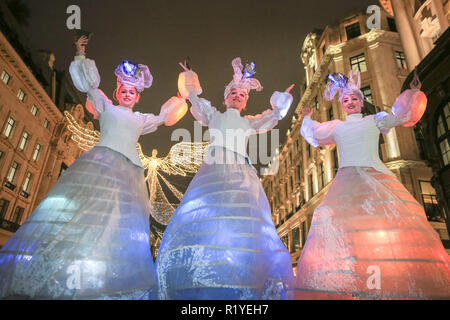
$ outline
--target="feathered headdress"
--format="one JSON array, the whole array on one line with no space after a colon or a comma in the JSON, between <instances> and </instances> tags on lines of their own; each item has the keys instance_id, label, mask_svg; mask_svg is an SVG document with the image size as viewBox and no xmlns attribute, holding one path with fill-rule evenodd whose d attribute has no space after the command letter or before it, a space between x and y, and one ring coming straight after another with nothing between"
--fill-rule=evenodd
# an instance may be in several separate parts
<instances>
[{"instance_id":1,"label":"feathered headdress","mask_svg":"<svg viewBox=\"0 0 450 320\"><path fill-rule=\"evenodd\" d=\"M359 96L361 100L364 100L364 96L360 89L361 84L360 77L360 73L357 71L350 70L348 76L348 77L340 73L328 74L328 80L327 85L324 92L324 98L328 101L332 101L339 90L339 100L342 101L343 96L349 94L355 94Z\"/></svg>"},{"instance_id":2,"label":"feathered headdress","mask_svg":"<svg viewBox=\"0 0 450 320\"><path fill-rule=\"evenodd\" d=\"M139 93L143 91L145 87L146 88L150 88L152 84L153 78L147 66L142 64L137 65L132 63L128 61L125 61L117 67L115 71L115 75L117 76L117 83L130 85L135 87Z\"/></svg>"},{"instance_id":3,"label":"feathered headdress","mask_svg":"<svg viewBox=\"0 0 450 320\"><path fill-rule=\"evenodd\" d=\"M232 65L234 70L233 80L226 86L224 94L224 98L226 98L233 88L246 90L248 94L252 89L260 92L263 88L258 80L251 77L256 73L254 69L256 65L252 62L250 65L246 65L245 70L241 62L241 58L237 57L232 61Z\"/></svg>"}]
</instances>

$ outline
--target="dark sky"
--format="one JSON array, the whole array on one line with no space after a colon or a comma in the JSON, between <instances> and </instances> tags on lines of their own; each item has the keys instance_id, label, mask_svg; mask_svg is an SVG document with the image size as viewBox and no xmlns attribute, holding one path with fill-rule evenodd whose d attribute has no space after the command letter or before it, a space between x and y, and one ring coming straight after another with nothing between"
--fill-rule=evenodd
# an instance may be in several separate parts
<instances>
[{"instance_id":1,"label":"dark sky","mask_svg":"<svg viewBox=\"0 0 450 320\"><path fill-rule=\"evenodd\" d=\"M33 46L55 52L56 58L56 68L61 69L68 68L74 53L71 33L66 27L66 7L75 4L81 7L81 27L94 33L88 47L87 55L96 61L102 80L100 87L110 98L115 87L114 69L124 59L148 65L154 77L153 86L143 92L140 103L135 107L139 112L159 113L160 106L171 96L176 95L178 74L181 69L177 63L190 55L193 69L198 73L203 89L203 97L209 100L220 110L224 111L223 98L224 88L232 78L233 72L231 62L234 57L240 56L244 62L255 61L257 77L265 89L260 93L252 92L244 114L257 114L268 108L270 97L274 90L282 91L294 82L296 86L292 91L295 100L288 115L279 123L281 143L285 141L285 132L289 126L300 97L298 90L304 76L304 69L299 55L305 36L315 28L321 28L343 17L349 10L358 9L365 10L369 4L379 4L376 0L341 1L331 0L306 1L302 0L230 0L226 1L208 0L121 0L25 0L31 10L28 32ZM145 154L151 154L151 148L159 148L159 155L165 155L174 143L169 140L172 130L181 127L192 129L194 119L189 112L175 127L160 127L157 132L141 137L141 141Z\"/></svg>"}]
</instances>

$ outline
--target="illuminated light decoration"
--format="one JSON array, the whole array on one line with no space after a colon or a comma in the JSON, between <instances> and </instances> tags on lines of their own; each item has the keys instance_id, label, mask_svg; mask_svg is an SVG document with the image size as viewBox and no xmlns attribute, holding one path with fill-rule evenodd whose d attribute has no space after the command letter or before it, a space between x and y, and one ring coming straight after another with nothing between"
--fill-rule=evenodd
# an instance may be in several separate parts
<instances>
[{"instance_id":1,"label":"illuminated light decoration","mask_svg":"<svg viewBox=\"0 0 450 320\"><path fill-rule=\"evenodd\" d=\"M339 87L341 88L345 88L348 82L348 78L344 75L340 73L336 73L332 74L328 74L327 79L329 79L334 85Z\"/></svg>"},{"instance_id":2,"label":"illuminated light decoration","mask_svg":"<svg viewBox=\"0 0 450 320\"><path fill-rule=\"evenodd\" d=\"M121 66L122 70L126 75L130 76L134 76L135 78L139 78L140 71L139 70L138 66L126 60L124 60Z\"/></svg>"},{"instance_id":3,"label":"illuminated light decoration","mask_svg":"<svg viewBox=\"0 0 450 320\"><path fill-rule=\"evenodd\" d=\"M144 154L139 143L136 144L137 151L142 164L147 171L146 180L148 181L150 209L151 216L159 223L163 225L167 225L178 204L170 203L163 190L160 181L161 180L178 200L182 200L183 194L165 178L161 174L160 172L170 175L186 176L197 172L203 160L203 156L208 143L204 142L195 143L181 142L171 147L168 156L161 158L157 157L158 150L153 149L150 157ZM68 124L67 128L72 134L72 138L83 151L89 150L97 144L100 138L100 131L87 129L80 126L69 112L64 112Z\"/></svg>"},{"instance_id":4,"label":"illuminated light decoration","mask_svg":"<svg viewBox=\"0 0 450 320\"><path fill-rule=\"evenodd\" d=\"M247 79L253 76L256 72L254 69L255 69L255 65L254 62L249 63L251 64L246 64L246 65L242 72L244 77Z\"/></svg>"},{"instance_id":5,"label":"illuminated light decoration","mask_svg":"<svg viewBox=\"0 0 450 320\"><path fill-rule=\"evenodd\" d=\"M421 118L426 110L427 102L427 98L424 92L414 89L408 89L403 92L396 100L392 108L392 113L397 117L401 119L406 118L410 120L402 125L408 127L414 126Z\"/></svg>"},{"instance_id":6,"label":"illuminated light decoration","mask_svg":"<svg viewBox=\"0 0 450 320\"><path fill-rule=\"evenodd\" d=\"M167 101L165 102L161 108L160 114L165 114L165 126L171 126L178 122L186 113L188 109L188 104L187 106L186 100L180 97L172 97Z\"/></svg>"}]
</instances>

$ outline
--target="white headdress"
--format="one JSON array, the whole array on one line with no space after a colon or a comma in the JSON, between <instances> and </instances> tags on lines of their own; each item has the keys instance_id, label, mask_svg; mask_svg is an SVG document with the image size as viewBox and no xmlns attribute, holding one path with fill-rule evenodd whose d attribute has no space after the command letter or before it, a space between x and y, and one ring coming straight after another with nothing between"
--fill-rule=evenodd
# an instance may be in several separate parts
<instances>
[{"instance_id":1,"label":"white headdress","mask_svg":"<svg viewBox=\"0 0 450 320\"><path fill-rule=\"evenodd\" d=\"M255 74L254 68L255 66L253 62L249 65L246 65L245 70L241 62L241 58L237 57L232 61L232 65L234 70L233 80L226 86L224 94L224 98L226 98L233 88L246 90L248 94L252 89L259 91L261 91L263 88L258 80L254 78L250 78Z\"/></svg>"},{"instance_id":2,"label":"white headdress","mask_svg":"<svg viewBox=\"0 0 450 320\"><path fill-rule=\"evenodd\" d=\"M150 88L152 84L153 78L147 66L142 64L136 65L128 61L125 61L117 67L115 71L115 75L117 76L117 83L125 84L130 85L135 87L139 93L143 91L145 87L146 88Z\"/></svg>"},{"instance_id":3,"label":"white headdress","mask_svg":"<svg viewBox=\"0 0 450 320\"><path fill-rule=\"evenodd\" d=\"M324 98L328 101L332 101L339 90L339 100L342 101L343 96L350 94L355 94L359 96L361 100L364 100L364 96L360 89L361 84L360 77L360 72L356 71L350 70L347 77L340 73L328 74L328 82L324 92Z\"/></svg>"}]
</instances>

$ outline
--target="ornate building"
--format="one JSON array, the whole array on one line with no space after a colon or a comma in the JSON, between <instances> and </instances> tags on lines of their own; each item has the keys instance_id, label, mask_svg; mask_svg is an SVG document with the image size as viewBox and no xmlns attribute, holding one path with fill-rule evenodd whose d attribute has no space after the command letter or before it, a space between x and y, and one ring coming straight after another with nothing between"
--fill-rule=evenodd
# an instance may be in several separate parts
<instances>
[{"instance_id":1,"label":"ornate building","mask_svg":"<svg viewBox=\"0 0 450 320\"><path fill-rule=\"evenodd\" d=\"M415 67L422 82L422 89L426 94L429 101L424 115L415 128L421 156L432 168L431 184L436 191L436 195L425 196L424 205L434 209L430 214L432 226L441 221L446 221L447 230L450 230L450 92L450 32L449 28L450 16L450 1L436 0L419 1L405 0L380 1L384 8L394 15L402 43L411 47L406 53L407 68L411 72ZM412 71L403 84L403 89L407 88L413 76ZM448 239L443 241L447 248L450 246Z\"/></svg>"},{"instance_id":2,"label":"ornate building","mask_svg":"<svg viewBox=\"0 0 450 320\"><path fill-rule=\"evenodd\" d=\"M368 29L366 25L368 14L360 12L351 13L335 24L326 26L324 30L316 30L310 33L304 41L300 56L305 66L306 82L296 112L300 115L302 106L312 106L315 111L312 119L322 122L334 119L344 119L345 116L337 101L327 102L322 96L326 83L327 74L337 72L347 74L350 69L361 71L361 89L369 103L365 104L364 112L385 110L389 112L408 74L405 55L393 17L381 11L381 29ZM337 170L339 161L336 146L313 148L300 135L301 122L294 117L285 145L280 148L278 158L278 172L273 175L265 175L262 181L272 209L273 219L282 240L290 251L294 269L306 239L314 210L322 200ZM421 159L413 128L396 127L380 140L380 157L422 205L426 196L436 194L430 183L432 175L431 168ZM439 233L442 239L449 239L445 223L437 222L433 226ZM433 206L425 209L432 210Z\"/></svg>"},{"instance_id":3,"label":"ornate building","mask_svg":"<svg viewBox=\"0 0 450 320\"><path fill-rule=\"evenodd\" d=\"M81 104L82 100L63 72L58 72L53 69L54 55L47 52L36 53L26 46L26 37L3 1L0 5L0 160L0 248L26 219L54 184L63 170L71 164L82 153L70 138L70 133L67 129L62 111L66 110L73 113L78 122L85 127L93 128L93 124L85 114Z\"/></svg>"}]
</instances>

